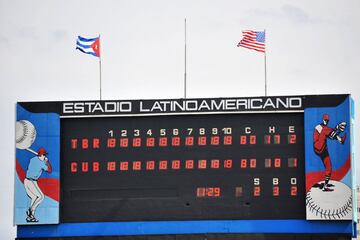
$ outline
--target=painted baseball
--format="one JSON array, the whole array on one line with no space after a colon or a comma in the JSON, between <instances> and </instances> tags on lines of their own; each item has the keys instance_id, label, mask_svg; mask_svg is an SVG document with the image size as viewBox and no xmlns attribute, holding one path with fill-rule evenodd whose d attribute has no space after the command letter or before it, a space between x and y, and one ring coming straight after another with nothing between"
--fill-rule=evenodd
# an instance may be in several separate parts
<instances>
[{"instance_id":1,"label":"painted baseball","mask_svg":"<svg viewBox=\"0 0 360 240\"><path fill-rule=\"evenodd\" d=\"M352 192L350 188L345 184L341 182L337 181L329 180L328 186L333 188L333 190L324 192L322 187L326 182L322 181L316 184L307 192L306 197L307 219L318 219L331 220L341 219L343 220L352 219ZM324 194L327 194L326 198L324 198Z\"/></svg>"},{"instance_id":2,"label":"painted baseball","mask_svg":"<svg viewBox=\"0 0 360 240\"><path fill-rule=\"evenodd\" d=\"M16 137L16 148L21 149L28 149L34 142L36 138L37 133L35 128L33 124L29 121L25 120L21 120L16 122L16 129L15 133Z\"/></svg>"}]
</instances>

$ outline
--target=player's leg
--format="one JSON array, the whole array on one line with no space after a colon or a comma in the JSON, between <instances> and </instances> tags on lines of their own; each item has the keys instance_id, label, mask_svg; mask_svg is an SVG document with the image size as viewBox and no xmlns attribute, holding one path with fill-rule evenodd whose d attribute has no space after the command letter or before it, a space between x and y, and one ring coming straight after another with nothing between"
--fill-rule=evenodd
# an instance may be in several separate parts
<instances>
[{"instance_id":1,"label":"player's leg","mask_svg":"<svg viewBox=\"0 0 360 240\"><path fill-rule=\"evenodd\" d=\"M25 178L24 181L24 187L26 192L28 196L31 200L31 202L30 206L33 205L34 200L35 202L36 196L32 189L33 189L32 185L32 181L29 180Z\"/></svg>"},{"instance_id":2,"label":"player's leg","mask_svg":"<svg viewBox=\"0 0 360 240\"><path fill-rule=\"evenodd\" d=\"M28 214L29 218L32 213L32 206L33 206L36 199L37 199L37 195L34 192L34 187L32 181L25 178L24 180L24 184L25 190L28 196L31 200L30 204L29 209L27 212L27 216Z\"/></svg>"},{"instance_id":3,"label":"player's leg","mask_svg":"<svg viewBox=\"0 0 360 240\"><path fill-rule=\"evenodd\" d=\"M325 184L323 190L324 188L324 191L330 190L329 188L328 190L329 182L331 177L332 171L332 167L330 157L328 154L323 160L323 161L325 168Z\"/></svg>"},{"instance_id":4,"label":"player's leg","mask_svg":"<svg viewBox=\"0 0 360 240\"><path fill-rule=\"evenodd\" d=\"M34 190L37 197L35 200L33 205L32 206L34 214L39 204L43 201L45 197L38 185L36 181L32 182L34 183Z\"/></svg>"},{"instance_id":5,"label":"player's leg","mask_svg":"<svg viewBox=\"0 0 360 240\"><path fill-rule=\"evenodd\" d=\"M32 181L27 179L24 179L24 184L27 195L31 198L31 202L29 208L26 212L27 216L26 221L29 222L37 222L36 218L34 216L34 205L36 202L36 201L38 198L37 190L34 184L36 181Z\"/></svg>"}]
</instances>

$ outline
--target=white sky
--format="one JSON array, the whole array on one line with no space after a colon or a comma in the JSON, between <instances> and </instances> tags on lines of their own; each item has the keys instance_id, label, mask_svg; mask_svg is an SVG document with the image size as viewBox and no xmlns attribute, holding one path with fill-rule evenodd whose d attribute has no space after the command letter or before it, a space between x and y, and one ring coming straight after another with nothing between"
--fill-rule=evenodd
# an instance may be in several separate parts
<instances>
[{"instance_id":1,"label":"white sky","mask_svg":"<svg viewBox=\"0 0 360 240\"><path fill-rule=\"evenodd\" d=\"M183 98L184 40L184 17L187 17L188 55L188 98L260 96L264 94L264 59L260 53L235 46L241 38L241 31L247 29L262 30L266 28L268 95L337 94L350 92L357 103L356 119L359 115L360 89L359 79L360 71L360 30L360 2L356 0L344 1L338 0L298 1L180 0L172 1L168 0L96 1L84 0L78 1L0 0L0 100L1 119L0 130L2 134L0 149L3 155L0 171L0 215L0 239L9 239L15 237L15 230L12 226L14 169L14 139L15 105L16 101L79 100L97 99L99 95L98 86L99 72L97 58L75 51L76 35L91 37L101 34L103 99ZM356 123L356 140L359 136L360 130Z\"/></svg>"}]
</instances>

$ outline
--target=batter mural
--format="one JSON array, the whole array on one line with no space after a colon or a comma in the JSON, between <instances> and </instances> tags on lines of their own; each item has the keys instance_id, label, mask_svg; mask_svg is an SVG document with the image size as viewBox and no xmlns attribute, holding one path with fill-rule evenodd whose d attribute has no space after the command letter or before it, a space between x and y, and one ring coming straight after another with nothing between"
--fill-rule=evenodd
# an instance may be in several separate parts
<instances>
[{"instance_id":1,"label":"batter mural","mask_svg":"<svg viewBox=\"0 0 360 240\"><path fill-rule=\"evenodd\" d=\"M350 133L347 126L350 121L350 101L349 98L338 106L333 108L310 108L305 110L305 118L306 174L306 195L307 219L314 220L343 220L352 218L352 201L351 178L351 163L350 140L346 138Z\"/></svg>"},{"instance_id":2,"label":"batter mural","mask_svg":"<svg viewBox=\"0 0 360 240\"><path fill-rule=\"evenodd\" d=\"M16 138L16 177L15 182L16 186L15 191L15 224L41 224L58 223L59 213L59 137L60 121L57 114L49 113L40 113L36 114L28 112L21 107L17 105L17 119L15 132ZM53 159L50 162L49 158Z\"/></svg>"}]
</instances>

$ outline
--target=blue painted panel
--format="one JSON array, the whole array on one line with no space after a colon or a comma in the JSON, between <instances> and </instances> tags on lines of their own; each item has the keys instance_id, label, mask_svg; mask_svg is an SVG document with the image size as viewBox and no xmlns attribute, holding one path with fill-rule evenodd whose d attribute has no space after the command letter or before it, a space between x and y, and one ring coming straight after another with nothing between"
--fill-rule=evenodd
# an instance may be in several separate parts
<instances>
[{"instance_id":1,"label":"blue painted panel","mask_svg":"<svg viewBox=\"0 0 360 240\"><path fill-rule=\"evenodd\" d=\"M232 220L212 221L161 221L139 222L108 222L86 223L71 223L55 225L31 226L18 226L18 237L58 237L81 236L103 236L126 235L144 235L167 234L190 234L213 233L348 233L352 233L352 221L317 221L295 220Z\"/></svg>"}]
</instances>

